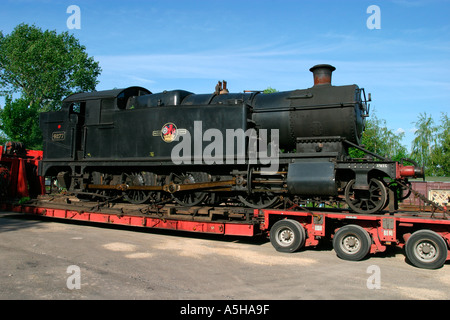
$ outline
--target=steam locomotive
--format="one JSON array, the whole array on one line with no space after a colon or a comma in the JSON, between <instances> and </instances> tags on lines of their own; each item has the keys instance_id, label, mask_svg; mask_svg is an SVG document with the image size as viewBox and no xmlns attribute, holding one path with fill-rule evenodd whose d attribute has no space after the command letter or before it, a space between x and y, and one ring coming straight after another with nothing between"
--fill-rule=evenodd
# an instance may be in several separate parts
<instances>
[{"instance_id":1,"label":"steam locomotive","mask_svg":"<svg viewBox=\"0 0 450 320\"><path fill-rule=\"evenodd\" d=\"M196 94L182 90L166 91L154 94L142 87L74 94L64 99L60 111L40 113L40 124L44 139L44 154L39 166L39 175L46 177L53 177L59 186L84 197L120 198L133 203L161 203L174 202L183 206L228 204L257 208L277 207L288 204L304 205L309 202L335 204L345 203L349 209L358 213L376 213L388 207L392 209L396 207L408 178L424 175L421 168L392 161L367 151L360 145L366 117L370 116L365 91L356 85L335 86L330 83L334 66L324 64L311 67L315 85L306 89L272 93L268 94L258 91L229 93L226 82L219 82L213 94ZM363 159L350 159L349 148L359 148L369 155Z\"/></svg>"}]
</instances>

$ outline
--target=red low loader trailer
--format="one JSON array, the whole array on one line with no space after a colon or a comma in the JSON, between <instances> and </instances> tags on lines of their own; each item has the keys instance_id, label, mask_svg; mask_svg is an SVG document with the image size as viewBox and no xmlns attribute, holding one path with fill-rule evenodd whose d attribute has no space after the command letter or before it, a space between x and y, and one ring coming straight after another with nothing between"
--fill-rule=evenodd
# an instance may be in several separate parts
<instances>
[{"instance_id":1,"label":"red low loader trailer","mask_svg":"<svg viewBox=\"0 0 450 320\"><path fill-rule=\"evenodd\" d=\"M419 268L435 269L443 266L450 257L449 251L450 243L450 222L444 214L419 213L414 212L379 215L356 214L343 211L311 211L305 208L299 208L292 210L254 209L245 219L236 220L212 219L217 211L224 215L224 208L200 207L187 209L191 214L186 215L186 208L169 207L169 209L159 208L157 213L148 211L143 214L111 213L94 210L58 208L41 204L37 205L16 205L3 203L1 209L63 219L87 221L112 224L216 234L239 236L267 236L275 249L281 252L292 253L304 248L317 246L321 241L332 241L333 247L338 257L345 260L358 261L371 254L386 251L388 246L398 246L405 249L405 254L410 263Z\"/></svg>"}]
</instances>

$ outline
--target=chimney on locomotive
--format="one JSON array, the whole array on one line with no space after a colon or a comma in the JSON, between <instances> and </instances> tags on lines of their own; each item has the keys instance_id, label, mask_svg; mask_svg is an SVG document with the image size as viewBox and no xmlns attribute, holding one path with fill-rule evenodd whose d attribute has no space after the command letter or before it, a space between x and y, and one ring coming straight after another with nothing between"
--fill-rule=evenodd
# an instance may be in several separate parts
<instances>
[{"instance_id":1,"label":"chimney on locomotive","mask_svg":"<svg viewBox=\"0 0 450 320\"><path fill-rule=\"evenodd\" d=\"M312 67L310 70L313 74L314 80L314 86L319 85L331 85L332 72L336 70L337 69L333 66L328 64L320 64Z\"/></svg>"}]
</instances>

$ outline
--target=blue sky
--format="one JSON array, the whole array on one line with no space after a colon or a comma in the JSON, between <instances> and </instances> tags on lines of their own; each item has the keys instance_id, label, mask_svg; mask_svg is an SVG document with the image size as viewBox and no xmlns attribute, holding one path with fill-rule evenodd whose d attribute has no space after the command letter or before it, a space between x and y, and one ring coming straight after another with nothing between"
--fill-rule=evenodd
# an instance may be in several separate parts
<instances>
[{"instance_id":1,"label":"blue sky","mask_svg":"<svg viewBox=\"0 0 450 320\"><path fill-rule=\"evenodd\" d=\"M40 0L0 0L0 30L7 35L20 23L34 24L43 29L68 31L76 36L103 69L97 90L141 85L153 92L176 89L182 89L198 93L212 93L218 80L227 80L230 91L259 90L271 87L281 91L312 87L312 75L308 68L319 63L330 63L337 69L333 75L333 85L357 84L373 95L371 106L379 118L386 120L388 128L405 132L404 145L409 148L414 135L414 123L424 111L438 123L442 112L448 112L450 105L450 0L343 0L339 1L323 0L314 1L286 0L183 0L132 0L126 1L78 0L62 1ZM66 23L72 14L66 12L69 5L78 5L81 11L81 28L69 30ZM366 23L373 13L366 10L372 4L380 8L380 29L369 29Z\"/></svg>"}]
</instances>

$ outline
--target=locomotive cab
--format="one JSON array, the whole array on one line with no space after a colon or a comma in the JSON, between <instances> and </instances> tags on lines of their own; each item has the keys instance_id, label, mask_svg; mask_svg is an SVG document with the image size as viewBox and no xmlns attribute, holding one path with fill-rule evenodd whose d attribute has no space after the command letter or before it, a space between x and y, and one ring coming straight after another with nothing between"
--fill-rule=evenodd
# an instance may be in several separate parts
<instances>
[{"instance_id":1,"label":"locomotive cab","mask_svg":"<svg viewBox=\"0 0 450 320\"><path fill-rule=\"evenodd\" d=\"M43 177L49 174L47 170L53 167L66 166L68 161L74 161L81 160L86 157L90 149L107 148L104 142L109 140L111 145L115 143L109 139L98 141L95 137L108 135L103 129L114 125L113 118L113 113L119 110L126 109L127 100L132 96L139 96L145 94L152 94L147 89L139 87L131 87L124 89L119 89L95 92L91 93L79 93L73 94L63 100L61 109L59 111L40 113L40 126L43 134L44 142L44 159L52 162L44 164L44 167L40 168L40 173ZM60 163L54 162L57 159ZM106 149L104 153L108 152Z\"/></svg>"}]
</instances>

